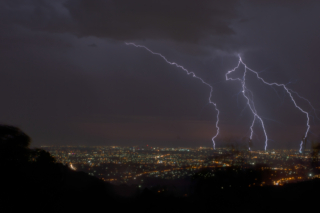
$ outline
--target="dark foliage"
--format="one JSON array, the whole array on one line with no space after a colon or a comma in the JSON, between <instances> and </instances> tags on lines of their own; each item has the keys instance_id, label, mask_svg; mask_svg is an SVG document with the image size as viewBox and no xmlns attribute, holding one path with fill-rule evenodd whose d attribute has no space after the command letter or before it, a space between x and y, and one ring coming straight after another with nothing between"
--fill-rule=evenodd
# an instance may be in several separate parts
<instances>
[{"instance_id":1,"label":"dark foliage","mask_svg":"<svg viewBox=\"0 0 320 213\"><path fill-rule=\"evenodd\" d=\"M30 138L18 128L9 126L0 126L0 161L2 181L2 189L0 192L2 198L0 207L2 212L16 212L22 208L26 211L39 212L69 212L87 210L94 210L101 206L103 201L110 200L108 193L110 190L110 186L102 181L85 173L72 171L66 166L59 163L55 163L55 158L50 155L47 151L39 149L29 149L30 142ZM99 206L94 204L99 202Z\"/></svg>"}]
</instances>

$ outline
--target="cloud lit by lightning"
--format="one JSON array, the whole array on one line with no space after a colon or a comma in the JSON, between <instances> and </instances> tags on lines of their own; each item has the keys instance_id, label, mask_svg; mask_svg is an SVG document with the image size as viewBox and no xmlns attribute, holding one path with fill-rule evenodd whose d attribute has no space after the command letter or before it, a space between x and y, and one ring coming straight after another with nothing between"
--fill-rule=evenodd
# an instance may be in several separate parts
<instances>
[{"instance_id":1,"label":"cloud lit by lightning","mask_svg":"<svg viewBox=\"0 0 320 213\"><path fill-rule=\"evenodd\" d=\"M210 95L208 99L209 104L212 104L217 112L216 129L217 129L216 134L212 137L213 147L215 150L215 139L219 134L220 129L219 128L218 123L219 125L219 116L220 112L217 107L217 105L216 103L211 101L213 89L213 87L202 79L203 78L198 77L194 72L189 71L185 68L177 63L168 61L167 58L162 55L163 54L157 53L152 51L146 47L141 45L137 45L133 43L124 43L127 45L131 45L138 48L142 48L153 54L153 55L157 55L164 59L166 63L170 64L182 69L184 71L189 75L193 75L191 76L193 77L200 80L202 83L209 87L210 87Z\"/></svg>"}]
</instances>

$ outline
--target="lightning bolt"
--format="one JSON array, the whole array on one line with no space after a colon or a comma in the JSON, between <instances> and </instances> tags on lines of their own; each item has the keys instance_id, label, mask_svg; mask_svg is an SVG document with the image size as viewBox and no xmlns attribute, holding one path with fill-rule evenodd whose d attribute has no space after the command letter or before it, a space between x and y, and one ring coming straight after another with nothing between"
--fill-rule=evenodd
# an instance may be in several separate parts
<instances>
[{"instance_id":1,"label":"lightning bolt","mask_svg":"<svg viewBox=\"0 0 320 213\"><path fill-rule=\"evenodd\" d=\"M189 75L199 80L204 84L210 88L210 95L208 99L209 104L212 104L217 112L216 128L217 129L216 134L212 137L213 147L215 150L215 139L219 134L220 129L218 125L219 123L219 116L220 112L217 107L217 104L211 101L213 91L213 87L202 79L203 78L198 77L194 72L189 71L185 68L177 63L168 61L167 58L162 55L162 54L154 52L148 48L144 46L135 44L133 43L124 43L127 45L131 45L138 48L142 48L146 50L151 53L151 54L160 56L165 62L169 64L177 67L181 69L187 73Z\"/></svg>"},{"instance_id":2,"label":"lightning bolt","mask_svg":"<svg viewBox=\"0 0 320 213\"><path fill-rule=\"evenodd\" d=\"M307 128L303 139L300 144L300 153L302 149L303 141L307 136L310 129L310 118L309 113L302 109L296 102L292 94L294 94L300 98L308 102L315 114L318 119L320 120L316 114L316 110L311 104L309 100L301 96L296 92L292 90L287 88L286 84L279 83L275 82L270 83L266 81L261 77L259 76L259 72L255 71L247 66L242 60L242 59L239 55L239 60L237 66L231 70L227 72L225 76L227 81L240 81L242 88L242 93L247 102L247 105L251 111L253 115L253 120L250 126L250 140L252 140L254 132L253 128L257 120L259 120L261 124L264 133L265 139L265 143L264 150L266 151L268 143L268 137L266 129L262 118L257 112L253 99L253 92L247 88L246 83L246 76L248 71L249 71L255 74L257 78L267 85L271 86L271 88L275 90L278 96L279 96L277 92L273 87L274 86L282 87L291 99L295 107L305 114L307 118L307 122L306 124ZM211 101L213 91L213 87L195 74L195 73L188 70L182 66L174 62L170 62L166 57L159 53L154 52L145 46L141 45L138 45L134 43L124 43L127 45L131 45L138 48L142 48L146 50L152 54L160 56L165 62L169 64L177 67L181 69L193 77L199 80L210 88L210 94L208 99L208 103L213 105L217 112L216 129L217 129L216 134L212 137L213 147L215 150L215 139L219 134L220 129L218 125L219 123L219 116L220 112L217 107L216 103ZM240 65L243 65L245 69L242 78L232 78L228 75L232 73L238 69ZM248 148L251 150L251 147Z\"/></svg>"},{"instance_id":3,"label":"lightning bolt","mask_svg":"<svg viewBox=\"0 0 320 213\"><path fill-rule=\"evenodd\" d=\"M307 128L303 139L300 144L300 150L299 150L301 153L303 141L307 136L310 129L310 120L309 113L304 110L299 106L297 104L295 99L294 99L292 94L296 95L300 98L306 101L307 101L314 111L315 112L316 111L314 107L311 104L309 100L301 96L296 92L292 90L287 88L285 84L278 83L274 82L270 83L266 81L261 77L260 77L258 72L253 70L250 68L243 62L241 57L239 55L239 59L238 64L235 68L231 70L226 73L226 80L239 81L241 82L243 95L247 101L247 104L252 112L254 116L253 121L250 127L251 132L250 137L250 139L252 139L253 133L253 127L255 123L256 119L258 119L261 123L265 137L265 151L267 148L268 137L267 135L263 120L262 119L258 114L255 108L253 100L253 93L249 90L246 87L246 75L248 71L249 71L255 74L257 78L263 82L265 84L271 86L275 86L282 87L287 93L291 99L295 107L305 114L307 118L307 122L306 124ZM228 75L235 71L237 69L238 69L241 64L244 66L245 70L242 79L238 78L232 78L228 77ZM250 94L251 98L249 96Z\"/></svg>"},{"instance_id":4,"label":"lightning bolt","mask_svg":"<svg viewBox=\"0 0 320 213\"><path fill-rule=\"evenodd\" d=\"M240 81L242 86L242 93L246 100L247 100L247 104L249 108L253 114L254 115L252 123L250 127L250 131L251 131L250 135L250 139L251 141L254 133L253 129L256 119L260 120L264 132L265 138L265 149L266 151L268 138L265 128L264 123L262 119L258 114L255 107L253 100L253 94L251 90L247 89L246 84L246 78L247 70L248 70L246 66L242 61L241 57L239 55L239 61L237 66L233 69L227 72L225 76L227 81L229 80L236 81ZM237 70L242 63L245 67L245 69L242 79L238 78L229 78L228 75L236 71L236 68ZM251 96L251 100L249 96L249 94ZM251 147L249 147L249 150L251 150Z\"/></svg>"},{"instance_id":5,"label":"lightning bolt","mask_svg":"<svg viewBox=\"0 0 320 213\"><path fill-rule=\"evenodd\" d=\"M303 97L298 93L290 89L289 90L290 92L295 94L300 98L306 101L312 109L314 112L315 116L319 121L320 119L317 115L316 109L314 107L309 100Z\"/></svg>"}]
</instances>

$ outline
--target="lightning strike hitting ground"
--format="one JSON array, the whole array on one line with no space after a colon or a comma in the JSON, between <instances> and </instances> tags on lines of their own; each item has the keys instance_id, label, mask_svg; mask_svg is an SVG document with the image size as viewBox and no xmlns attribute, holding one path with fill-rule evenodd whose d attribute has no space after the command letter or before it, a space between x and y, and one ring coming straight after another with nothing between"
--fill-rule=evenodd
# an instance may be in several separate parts
<instances>
[{"instance_id":1,"label":"lightning strike hitting ground","mask_svg":"<svg viewBox=\"0 0 320 213\"><path fill-rule=\"evenodd\" d=\"M245 79L247 71L247 67L246 66L242 61L240 57L239 56L239 61L237 66L233 69L227 72L225 76L226 76L226 80L239 81L241 82L242 88L242 93L246 100L247 100L247 104L252 112L254 116L253 121L250 127L251 132L250 136L250 140L252 140L253 135L254 131L253 132L253 127L255 123L256 119L260 120L264 132L265 138L265 151L267 147L267 145L268 137L266 132L262 118L258 115L253 101L253 94L250 90L246 88ZM245 67L245 69L242 79L238 78L229 78L228 75L236 70L242 63ZM251 95L252 98L251 99L247 96ZM249 150L251 150L251 147L249 147Z\"/></svg>"},{"instance_id":2,"label":"lightning strike hitting ground","mask_svg":"<svg viewBox=\"0 0 320 213\"><path fill-rule=\"evenodd\" d=\"M259 76L259 72L255 71L250 68L243 62L241 57L239 55L239 61L237 66L233 69L227 72L225 76L227 81L231 80L232 81L240 81L242 88L242 93L247 102L247 105L253 114L253 119L252 123L250 127L250 141L252 141L253 136L254 132L253 128L255 124L257 119L260 121L265 137L265 143L264 150L266 151L268 144L268 137L263 120L257 112L253 99L253 92L246 87L246 75L248 71L249 71L255 74L257 78L267 85L271 86L275 86L282 87L287 93L291 99L295 107L305 114L307 118L307 124L306 122L307 129L305 133L304 137L300 144L300 153L303 146L303 142L307 137L308 133L310 130L310 120L309 113L305 111L299 106L297 104L292 94L294 94L300 98L308 102L308 103L313 110L316 117L320 120L317 116L315 108L311 104L309 100L301 96L296 92L292 90L287 88L285 84L275 83L277 82L270 83L266 81L261 77ZM184 71L189 75L200 80L204 84L211 88L210 89L209 104L212 104L217 112L217 116L216 127L217 131L215 135L214 135L212 139L213 145L214 150L215 148L215 139L219 134L219 116L220 112L217 107L216 103L211 101L212 96L213 88L210 84L206 83L203 79L195 75L195 73L189 71L185 68L177 63L168 61L164 56L158 53L152 51L146 47L141 45L137 45L133 43L124 43L127 45L131 45L138 48L143 48L152 54L157 55L164 59L168 64L173 65L180 68ZM239 67L241 65L243 65L245 69L242 78L234 78L228 77L231 73L235 72ZM275 90L278 96L279 96L276 90ZM251 148L249 145L249 151Z\"/></svg>"},{"instance_id":3,"label":"lightning strike hitting ground","mask_svg":"<svg viewBox=\"0 0 320 213\"><path fill-rule=\"evenodd\" d=\"M220 130L218 125L219 121L219 116L220 112L217 107L216 103L212 102L211 100L212 96L213 88L210 84L206 83L203 79L195 75L195 73L193 72L188 71L187 69L177 63L168 61L164 56L159 53L154 52L149 49L146 47L141 45L137 45L133 43L124 43L127 45L131 45L138 48L143 48L149 52L155 55L157 55L164 59L168 64L173 65L177 67L182 69L184 71L189 75L192 75L192 77L199 79L201 82L209 87L210 87L210 95L208 100L210 104L212 104L217 112L217 116L216 127L217 131L215 135L212 137L213 147L215 150L215 139L219 134L219 132Z\"/></svg>"},{"instance_id":4,"label":"lightning strike hitting ground","mask_svg":"<svg viewBox=\"0 0 320 213\"><path fill-rule=\"evenodd\" d=\"M242 86L242 91L243 95L247 100L247 104L252 112L254 116L254 118L251 126L250 127L251 132L250 139L252 139L253 133L253 128L256 118L260 120L265 136L265 151L267 148L268 137L267 135L263 121L259 115L258 115L254 105L252 92L246 88L245 79L247 71L249 71L255 74L257 78L263 82L263 83L268 85L271 86L275 86L282 87L287 93L290 97L296 108L306 115L307 119L307 124L306 122L307 129L305 133L304 138L301 142L300 145L300 150L299 150L301 153L303 142L303 141L307 136L310 129L310 120L309 113L305 111L299 106L297 104L294 98L293 97L292 93L296 95L300 98L308 102L311 107L314 111L316 114L316 112L315 108L311 105L310 101L305 98L301 96L297 93L287 88L285 84L276 83L276 82L271 83L267 82L262 78L260 77L258 72L251 69L243 62L241 57L239 55L239 60L238 64L235 68L231 70L226 73L226 80L236 80L241 82ZM242 79L238 78L232 79L234 78L229 78L228 75L236 70L241 64L244 66L245 70ZM250 99L247 94L250 94L252 98Z\"/></svg>"}]
</instances>

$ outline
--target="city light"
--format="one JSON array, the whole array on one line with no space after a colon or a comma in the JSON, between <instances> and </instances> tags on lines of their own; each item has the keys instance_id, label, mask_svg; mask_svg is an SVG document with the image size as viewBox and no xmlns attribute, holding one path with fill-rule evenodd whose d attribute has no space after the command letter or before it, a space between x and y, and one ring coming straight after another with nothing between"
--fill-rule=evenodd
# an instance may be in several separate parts
<instances>
[{"instance_id":1,"label":"city light","mask_svg":"<svg viewBox=\"0 0 320 213\"><path fill-rule=\"evenodd\" d=\"M257 183L253 182L247 185L248 187L270 185L282 185L292 182L296 182L320 177L310 174L310 161L313 159L309 157L310 150L306 150L306 157L299 153L299 150L273 150L268 153L261 151L251 151L245 150L233 152L230 148L219 148L215 150L210 147L200 147L196 148L184 147L175 148L167 147L155 147L151 148L140 146L134 146L135 152L132 147L97 146L93 147L75 146L48 146L44 148L48 151L60 162L64 164L68 164L70 169L74 170L87 172L90 176L95 176L103 180L117 184L126 183L143 183L145 178L172 179L180 179L191 178L198 172L204 169L212 169L212 173L208 174L207 177L217 177L214 171L223 171L230 168L234 171L239 171L251 169L261 171L267 175Z\"/></svg>"}]
</instances>

